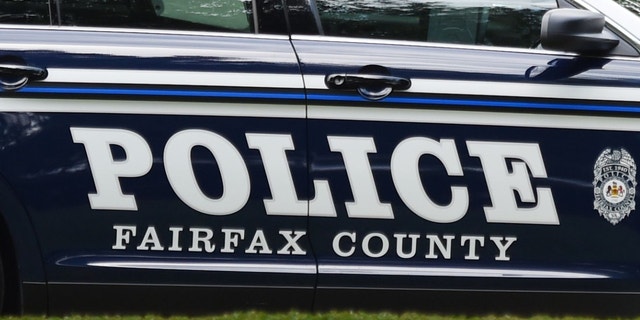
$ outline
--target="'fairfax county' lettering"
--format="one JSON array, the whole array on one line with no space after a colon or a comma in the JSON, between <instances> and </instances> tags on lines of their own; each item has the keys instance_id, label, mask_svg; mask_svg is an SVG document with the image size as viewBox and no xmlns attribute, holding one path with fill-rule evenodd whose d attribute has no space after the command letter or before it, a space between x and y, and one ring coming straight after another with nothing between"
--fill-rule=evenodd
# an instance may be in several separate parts
<instances>
[{"instance_id":1,"label":"'fairfax county' lettering","mask_svg":"<svg viewBox=\"0 0 640 320\"><path fill-rule=\"evenodd\" d=\"M379 258L391 255L404 259L410 259L422 255L422 259L435 260L439 259L450 260L454 253L459 253L464 260L481 260L480 253L486 245L493 247L484 251L494 251L493 261L510 261L510 257L507 252L516 241L517 237L491 236L487 237L479 235L447 235L429 234L423 235L415 233L395 233L391 236L378 232L369 233L362 236L355 232L341 232L334 237L332 246L335 254L344 258L350 257L359 252L370 258ZM423 251L419 254L419 248Z\"/></svg>"},{"instance_id":2,"label":"'fairfax county' lettering","mask_svg":"<svg viewBox=\"0 0 640 320\"><path fill-rule=\"evenodd\" d=\"M212 228L195 227L173 226L165 230L160 230L153 226L139 228L135 225L114 225L115 241L112 246L112 250L126 250L130 248L140 251L159 251L212 253L216 252L232 254L238 252L249 254L306 255L307 251L299 242L306 235L306 231L298 230L278 230L277 237L261 229L257 229L252 232L241 228L223 228L214 231Z\"/></svg>"}]
</instances>

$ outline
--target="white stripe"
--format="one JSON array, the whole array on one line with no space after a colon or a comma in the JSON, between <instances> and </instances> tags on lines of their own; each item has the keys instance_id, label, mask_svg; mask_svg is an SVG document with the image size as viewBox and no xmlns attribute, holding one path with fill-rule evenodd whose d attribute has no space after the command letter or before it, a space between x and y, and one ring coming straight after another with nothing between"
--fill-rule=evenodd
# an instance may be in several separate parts
<instances>
[{"instance_id":1,"label":"white stripe","mask_svg":"<svg viewBox=\"0 0 640 320\"><path fill-rule=\"evenodd\" d=\"M253 104L190 102L137 101L117 100L82 100L60 99L32 99L0 98L0 112L40 112L63 113L93 113L116 114L142 114L165 115L187 115L210 116L253 117L294 118L304 119L306 114L304 105Z\"/></svg>"},{"instance_id":2,"label":"white stripe","mask_svg":"<svg viewBox=\"0 0 640 320\"><path fill-rule=\"evenodd\" d=\"M472 49L485 51L485 54L491 54L491 52L508 52L525 53L529 54L534 50L527 48L503 47L472 44L463 44L443 43L420 41L415 41L384 39L360 38L351 38L335 36L313 35L291 35L295 47L297 41L312 41L317 43L321 48L324 43L346 43L376 45L387 45L432 48ZM541 49L537 49L533 52L537 54L556 55L560 52ZM576 54L566 53L562 52L566 56L576 56Z\"/></svg>"},{"instance_id":3,"label":"white stripe","mask_svg":"<svg viewBox=\"0 0 640 320\"><path fill-rule=\"evenodd\" d=\"M640 88L605 87L595 86L562 85L531 83L498 82L484 81L444 80L422 79L411 79L411 89L402 92L429 94L473 95L484 96L497 96L512 97L535 98L575 99L590 100L619 101L631 101L640 102ZM304 77L308 89L327 89L323 75L309 75Z\"/></svg>"},{"instance_id":4,"label":"white stripe","mask_svg":"<svg viewBox=\"0 0 640 320\"><path fill-rule=\"evenodd\" d=\"M176 56L188 56L216 57L216 52L210 48L203 48L181 47L170 47L162 48L150 46L133 46L136 44L124 45L103 45L75 43L67 43L51 44L19 42L15 41L8 42L0 38L0 47L4 50L27 51L48 51L67 52L70 54L94 54L120 56L125 56L141 58L164 58ZM288 58L291 55L284 53L285 58L275 59L265 62L281 63L294 62ZM267 55L266 59L272 58ZM283 53L277 56L282 57Z\"/></svg>"},{"instance_id":5,"label":"white stripe","mask_svg":"<svg viewBox=\"0 0 640 320\"><path fill-rule=\"evenodd\" d=\"M450 277L480 277L503 278L535 278L558 279L599 279L610 278L605 275L585 272L534 270L508 269L501 269L422 267L374 266L366 265L320 265L316 270L316 265L308 264L247 263L237 262L164 262L142 261L131 260L118 262L108 261L95 261L87 263L88 266L114 268L165 270L200 271L217 272L245 272L268 273L305 274L338 274L392 276L427 276Z\"/></svg>"},{"instance_id":6,"label":"white stripe","mask_svg":"<svg viewBox=\"0 0 640 320\"><path fill-rule=\"evenodd\" d=\"M640 121L634 118L624 117L611 117L560 115L549 115L519 112L515 113L509 113L474 111L426 110L393 108L367 108L320 106L309 106L308 115L310 119L370 121L407 122L445 124L480 125L514 127L552 128L598 130L640 131Z\"/></svg>"},{"instance_id":7,"label":"white stripe","mask_svg":"<svg viewBox=\"0 0 640 320\"><path fill-rule=\"evenodd\" d=\"M309 264L305 265L299 264L279 264L273 263L269 264L261 263L250 263L232 262L228 263L196 262L159 262L137 261L133 260L120 262L100 261L90 262L86 265L97 267L119 268L138 269L167 270L199 271L220 272L245 272L268 273L303 274L317 274L316 264Z\"/></svg>"},{"instance_id":8,"label":"white stripe","mask_svg":"<svg viewBox=\"0 0 640 320\"><path fill-rule=\"evenodd\" d=\"M108 70L90 69L67 69L49 68L48 77L44 82L73 83L130 84L165 85L204 86L219 86L269 88L292 88L303 89L302 77L298 74L241 73L209 72L163 71L129 70L122 70L112 69Z\"/></svg>"},{"instance_id":9,"label":"white stripe","mask_svg":"<svg viewBox=\"0 0 640 320\"><path fill-rule=\"evenodd\" d=\"M502 278L534 278L557 279L600 279L609 278L609 276L599 274L582 272L543 270L498 269L466 268L423 267L372 266L368 265L319 265L318 270L319 274L338 274L361 275L394 276L426 276L449 277L479 277Z\"/></svg>"},{"instance_id":10,"label":"white stripe","mask_svg":"<svg viewBox=\"0 0 640 320\"><path fill-rule=\"evenodd\" d=\"M183 115L208 116L284 118L304 119L308 115L309 119L399 122L473 125L516 127L551 128L594 130L640 131L640 121L634 118L622 117L605 117L574 115L550 115L519 112L515 113L472 111L429 110L391 108L367 108L320 106L310 106L306 111L304 105L255 104L225 103L145 101L111 100L41 99L0 98L0 112L91 113L120 114Z\"/></svg>"}]
</instances>

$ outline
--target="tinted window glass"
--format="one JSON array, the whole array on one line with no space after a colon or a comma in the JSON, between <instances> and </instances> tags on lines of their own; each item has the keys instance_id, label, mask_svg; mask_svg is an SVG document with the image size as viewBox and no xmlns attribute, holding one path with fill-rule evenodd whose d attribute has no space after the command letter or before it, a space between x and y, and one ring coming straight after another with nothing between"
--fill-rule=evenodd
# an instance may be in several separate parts
<instances>
[{"instance_id":1,"label":"tinted window glass","mask_svg":"<svg viewBox=\"0 0 640 320\"><path fill-rule=\"evenodd\" d=\"M2 0L0 3L0 23L7 24L25 24L50 25L49 4L48 0Z\"/></svg>"},{"instance_id":2,"label":"tinted window glass","mask_svg":"<svg viewBox=\"0 0 640 320\"><path fill-rule=\"evenodd\" d=\"M558 6L555 0L393 0L316 0L324 35L405 40L518 47L528 48L536 46L539 39L541 19L545 12Z\"/></svg>"},{"instance_id":3,"label":"tinted window glass","mask_svg":"<svg viewBox=\"0 0 640 320\"><path fill-rule=\"evenodd\" d=\"M251 0L63 0L61 4L62 25L108 27L139 28L236 32L253 32L252 4Z\"/></svg>"}]
</instances>

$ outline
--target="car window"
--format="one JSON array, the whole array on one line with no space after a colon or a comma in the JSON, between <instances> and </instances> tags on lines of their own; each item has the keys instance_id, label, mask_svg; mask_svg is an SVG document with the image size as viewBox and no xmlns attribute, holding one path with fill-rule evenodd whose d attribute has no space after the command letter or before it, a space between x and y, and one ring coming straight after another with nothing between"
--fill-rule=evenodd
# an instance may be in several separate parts
<instances>
[{"instance_id":1,"label":"car window","mask_svg":"<svg viewBox=\"0 0 640 320\"><path fill-rule=\"evenodd\" d=\"M46 25L50 24L50 17L48 0L2 0L0 3L0 23L5 24L23 24Z\"/></svg>"},{"instance_id":2,"label":"car window","mask_svg":"<svg viewBox=\"0 0 640 320\"><path fill-rule=\"evenodd\" d=\"M541 19L545 12L558 6L555 0L354 0L350 1L338 0L316 0L319 17L323 34L333 36L388 39L499 46L518 47L527 48L536 46L539 39Z\"/></svg>"},{"instance_id":3,"label":"car window","mask_svg":"<svg viewBox=\"0 0 640 320\"><path fill-rule=\"evenodd\" d=\"M246 0L65 0L60 2L61 20L62 25L106 27L141 28L235 32L254 32L254 26L252 14L252 0Z\"/></svg>"}]
</instances>

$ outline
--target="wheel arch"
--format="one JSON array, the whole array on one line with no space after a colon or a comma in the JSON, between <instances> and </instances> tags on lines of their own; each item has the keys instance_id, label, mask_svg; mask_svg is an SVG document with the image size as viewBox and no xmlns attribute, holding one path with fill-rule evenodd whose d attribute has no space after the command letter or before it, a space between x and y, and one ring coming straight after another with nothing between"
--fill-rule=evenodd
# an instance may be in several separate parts
<instances>
[{"instance_id":1,"label":"wheel arch","mask_svg":"<svg viewBox=\"0 0 640 320\"><path fill-rule=\"evenodd\" d=\"M0 247L5 275L5 279L7 290L5 297L6 307L3 311L16 314L45 314L47 310L47 297L46 280L41 250L30 218L25 208L19 200L16 194L0 173Z\"/></svg>"}]
</instances>

